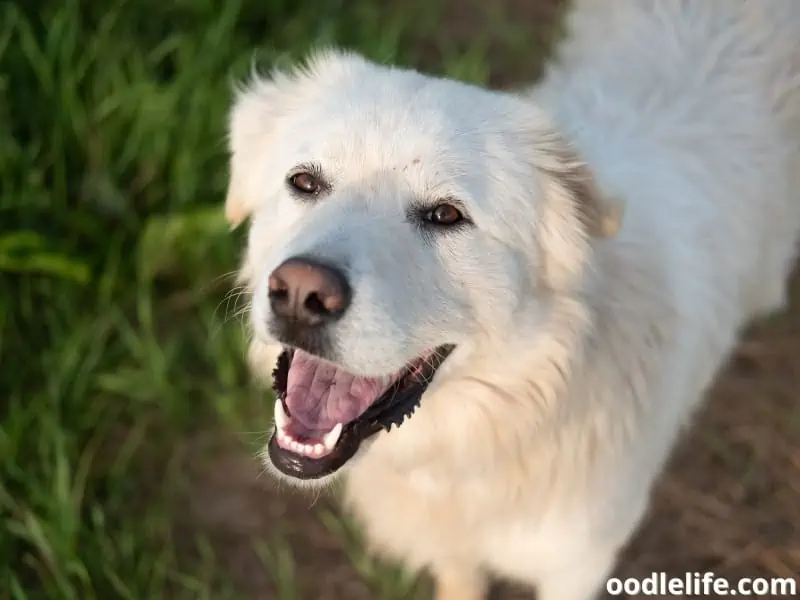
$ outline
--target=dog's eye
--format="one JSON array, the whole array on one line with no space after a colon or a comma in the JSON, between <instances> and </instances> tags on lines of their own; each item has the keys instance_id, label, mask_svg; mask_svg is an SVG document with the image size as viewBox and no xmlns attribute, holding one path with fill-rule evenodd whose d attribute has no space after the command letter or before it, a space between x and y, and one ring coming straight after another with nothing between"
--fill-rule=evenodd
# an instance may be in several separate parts
<instances>
[{"instance_id":1,"label":"dog's eye","mask_svg":"<svg viewBox=\"0 0 800 600\"><path fill-rule=\"evenodd\" d=\"M322 184L318 178L311 174L306 172L303 172L292 175L289 179L289 183L294 189L303 194L308 195L317 194L322 188Z\"/></svg>"},{"instance_id":2,"label":"dog's eye","mask_svg":"<svg viewBox=\"0 0 800 600\"><path fill-rule=\"evenodd\" d=\"M425 215L427 220L435 225L450 226L457 224L462 221L464 217L460 210L453 205L448 203L441 203Z\"/></svg>"}]
</instances>

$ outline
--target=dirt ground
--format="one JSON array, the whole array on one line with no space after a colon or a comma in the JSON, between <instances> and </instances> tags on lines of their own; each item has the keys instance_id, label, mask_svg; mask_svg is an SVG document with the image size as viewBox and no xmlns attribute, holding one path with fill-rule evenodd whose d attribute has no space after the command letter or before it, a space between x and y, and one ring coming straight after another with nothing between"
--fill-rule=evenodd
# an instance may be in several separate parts
<instances>
[{"instance_id":1,"label":"dirt ground","mask_svg":"<svg viewBox=\"0 0 800 600\"><path fill-rule=\"evenodd\" d=\"M800 367L800 278L795 279L793 309L750 331L711 392L709 402L675 454L670 467L655 491L651 513L619 563L618 576L645 576L656 570L677 574L706 570L731 579L761 576L800 577ZM298 562L297 576L309 583L303 597L318 600L362 600L372 596L338 540L312 513L332 508L329 498L317 501L283 488L279 490L268 477L260 477L257 462L236 447L225 445L203 453L216 457L194 475L196 490L186 515L197 529L208 533L222 561L247 598L266 600L276 598L273 584L252 549L252 539L270 540L278 532L288 537ZM509 23L530 22L537 32L547 31L554 14L552 0L503 0L494 6ZM465 45L486 22L473 0L448 11L449 34ZM517 63L497 70L497 82L536 75L539 65ZM532 598L509 587L499 586L495 595L498 600ZM501 39L502 30L488 33ZM502 56L501 48L491 50Z\"/></svg>"}]
</instances>

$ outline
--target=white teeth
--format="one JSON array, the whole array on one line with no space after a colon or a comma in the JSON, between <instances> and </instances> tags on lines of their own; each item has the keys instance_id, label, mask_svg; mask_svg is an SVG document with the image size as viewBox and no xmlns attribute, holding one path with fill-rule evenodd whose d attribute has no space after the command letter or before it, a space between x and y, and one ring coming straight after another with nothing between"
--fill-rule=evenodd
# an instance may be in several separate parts
<instances>
[{"instance_id":1,"label":"white teeth","mask_svg":"<svg viewBox=\"0 0 800 600\"><path fill-rule=\"evenodd\" d=\"M290 420L279 401L277 401L274 410L274 417L276 428L276 436L281 446L298 454L315 458L320 458L330 453L334 448L342 432L343 426L340 422L324 436L321 442L313 443L302 443L294 439L286 430Z\"/></svg>"},{"instance_id":2,"label":"white teeth","mask_svg":"<svg viewBox=\"0 0 800 600\"><path fill-rule=\"evenodd\" d=\"M342 432L343 427L342 423L337 423L323 438L322 442L325 450L329 452L333 450Z\"/></svg>"},{"instance_id":3,"label":"white teeth","mask_svg":"<svg viewBox=\"0 0 800 600\"><path fill-rule=\"evenodd\" d=\"M284 409L281 401L276 399L274 409L274 421L277 429L280 431L286 428L289 422L289 418Z\"/></svg>"}]
</instances>

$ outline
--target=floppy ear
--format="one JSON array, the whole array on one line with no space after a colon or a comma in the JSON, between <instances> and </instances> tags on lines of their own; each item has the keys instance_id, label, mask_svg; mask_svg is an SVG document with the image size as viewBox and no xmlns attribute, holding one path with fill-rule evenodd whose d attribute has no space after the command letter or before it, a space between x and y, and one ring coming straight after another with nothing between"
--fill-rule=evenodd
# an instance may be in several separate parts
<instances>
[{"instance_id":1,"label":"floppy ear","mask_svg":"<svg viewBox=\"0 0 800 600\"><path fill-rule=\"evenodd\" d=\"M576 209L590 236L597 238L615 237L621 227L624 214L624 208L621 200L603 194L598 185L589 167L584 163L576 163L574 169L562 174L564 185L571 189L576 203Z\"/></svg>"},{"instance_id":2,"label":"floppy ear","mask_svg":"<svg viewBox=\"0 0 800 600\"><path fill-rule=\"evenodd\" d=\"M252 213L258 192L257 177L259 158L267 147L272 123L270 112L270 82L258 79L247 86L237 90L230 113L228 123L228 140L230 156L229 165L229 182L225 202L224 213L231 229L237 228Z\"/></svg>"},{"instance_id":3,"label":"floppy ear","mask_svg":"<svg viewBox=\"0 0 800 600\"><path fill-rule=\"evenodd\" d=\"M230 181L225 201L224 210L225 218L229 225L231 230L235 229L246 219L250 212L244 200L244 193L241 185L237 185L237 176L235 170L231 167Z\"/></svg>"},{"instance_id":4,"label":"floppy ear","mask_svg":"<svg viewBox=\"0 0 800 600\"><path fill-rule=\"evenodd\" d=\"M619 232L624 214L624 207L621 201L603 193L589 167L560 133L551 130L537 136L534 157L535 166L543 179L544 197L538 237L544 259L545 280L553 287L569 286L580 274L589 256L592 239L613 237Z\"/></svg>"},{"instance_id":5,"label":"floppy ear","mask_svg":"<svg viewBox=\"0 0 800 600\"><path fill-rule=\"evenodd\" d=\"M298 96L303 96L304 85L308 85L313 90L326 82L366 66L367 62L357 54L332 48L321 48L309 54L305 61L282 69L274 68L267 77L260 76L254 69L249 82L237 89L228 122L228 137L230 156L230 180L225 202L225 216L232 229L241 224L255 209L260 197L262 184L263 163L275 151L272 146L274 133L280 119L289 114L297 105Z\"/></svg>"},{"instance_id":6,"label":"floppy ear","mask_svg":"<svg viewBox=\"0 0 800 600\"><path fill-rule=\"evenodd\" d=\"M277 122L288 109L286 87L291 82L290 77L276 70L268 79L253 75L251 82L237 89L228 120L228 145L230 154L229 169L229 181L224 210L225 218L233 230L251 215L259 200L261 189L262 163L270 155L273 132Z\"/></svg>"},{"instance_id":7,"label":"floppy ear","mask_svg":"<svg viewBox=\"0 0 800 600\"><path fill-rule=\"evenodd\" d=\"M621 226L624 213L624 206L620 200L603 193L589 167L561 134L552 132L538 139L537 158L537 167L547 180L550 194L555 196L552 200L559 204L559 208L575 214L585 227L585 233L592 237L603 238L616 236Z\"/></svg>"}]
</instances>

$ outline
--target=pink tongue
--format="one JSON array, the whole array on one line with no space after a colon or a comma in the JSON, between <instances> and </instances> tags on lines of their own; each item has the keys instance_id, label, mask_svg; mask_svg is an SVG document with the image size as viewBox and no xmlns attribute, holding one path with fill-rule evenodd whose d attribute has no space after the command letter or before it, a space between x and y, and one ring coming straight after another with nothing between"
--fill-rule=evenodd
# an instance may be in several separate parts
<instances>
[{"instance_id":1,"label":"pink tongue","mask_svg":"<svg viewBox=\"0 0 800 600\"><path fill-rule=\"evenodd\" d=\"M325 433L329 431L338 423L347 423L356 419L380 396L389 383L388 378L370 378L353 375L330 363L324 362L300 350L296 350L289 369L285 402L290 416L293 422L297 421L312 432Z\"/></svg>"}]
</instances>

